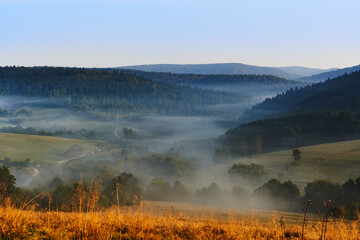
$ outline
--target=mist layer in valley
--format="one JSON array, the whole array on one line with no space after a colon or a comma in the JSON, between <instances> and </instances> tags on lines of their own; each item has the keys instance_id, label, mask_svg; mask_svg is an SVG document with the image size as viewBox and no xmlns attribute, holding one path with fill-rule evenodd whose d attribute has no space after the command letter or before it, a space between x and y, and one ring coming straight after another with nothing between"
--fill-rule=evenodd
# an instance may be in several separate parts
<instances>
[{"instance_id":1,"label":"mist layer in valley","mask_svg":"<svg viewBox=\"0 0 360 240\"><path fill-rule=\"evenodd\" d=\"M65 99L11 97L2 97L0 101L2 109L9 111L8 116L1 116L1 131L6 133L29 134L31 128L33 135L53 138L62 137L70 139L77 139L92 143L92 147L79 143L70 145L65 148L59 143L49 150L50 159L43 159L35 155L45 152L47 145L39 144L38 148L29 151L29 157L19 157L11 152L4 152L2 158L9 158L10 171L17 177L17 186L25 188L42 188L50 183L55 177L59 177L62 181L70 183L79 179L81 174L84 179L108 175L116 176L125 173L131 173L140 180L140 184L149 199L155 200L201 202L209 204L220 204L225 200L235 206L248 206L239 203L239 199L234 192L238 188L247 196L267 179L262 178L255 181L240 177L234 178L228 175L228 171L233 161L223 164L214 164L214 150L219 147L218 138L228 129L217 122L223 119L215 117L193 116L164 116L152 114L112 114L110 117L102 114L79 112L59 107L59 103L66 101ZM192 193L185 198L177 197L170 190L179 183ZM222 194L218 191L225 191L226 198L219 198L209 201L200 199L208 198L208 194ZM162 192L160 198L154 197L161 186L171 186L169 191ZM13 142L13 148L25 151L26 147ZM239 108L238 104L226 106L229 110ZM225 106L215 106L208 106L214 108L224 108Z\"/></svg>"}]
</instances>

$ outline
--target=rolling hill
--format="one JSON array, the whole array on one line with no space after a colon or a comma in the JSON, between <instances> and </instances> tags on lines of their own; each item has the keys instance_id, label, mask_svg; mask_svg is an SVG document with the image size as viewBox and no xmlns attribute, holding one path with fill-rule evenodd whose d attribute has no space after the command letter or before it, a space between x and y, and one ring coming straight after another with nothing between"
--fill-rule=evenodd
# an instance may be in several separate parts
<instances>
[{"instance_id":1,"label":"rolling hill","mask_svg":"<svg viewBox=\"0 0 360 240\"><path fill-rule=\"evenodd\" d=\"M359 71L360 69L360 65L355 66L341 69L333 70L325 72L310 76L306 77L298 78L297 80L305 82L311 82L313 83L326 81L328 79L335 78L345 74L345 73L349 74L355 71Z\"/></svg>"},{"instance_id":2,"label":"rolling hill","mask_svg":"<svg viewBox=\"0 0 360 240\"><path fill-rule=\"evenodd\" d=\"M278 67L278 69L280 69L286 72L293 74L299 75L305 77L306 77L327 72L338 70L339 69L334 68L328 69L324 69L312 68L297 66L288 66L286 67Z\"/></svg>"},{"instance_id":3,"label":"rolling hill","mask_svg":"<svg viewBox=\"0 0 360 240\"><path fill-rule=\"evenodd\" d=\"M249 74L245 75L233 74L179 74L159 72L148 72L126 69L121 71L127 74L152 80L157 82L161 82L179 85L183 85L195 87L206 88L216 90L233 92L245 95L255 95L259 98L262 94L268 96L272 94L276 95L293 87L302 87L306 85L306 83L286 79L271 75L261 75ZM255 93L251 93L252 90Z\"/></svg>"},{"instance_id":4,"label":"rolling hill","mask_svg":"<svg viewBox=\"0 0 360 240\"><path fill-rule=\"evenodd\" d=\"M356 140L352 141L346 141L323 144L309 146L300 148L302 158L297 165L290 166L294 163L294 159L292 155L292 149L278 151L258 154L236 159L234 162L240 162L248 164L253 163L263 165L268 174L267 179L276 178L282 181L290 180L299 186L300 189L303 189L307 183L317 179L330 179L335 182L342 183L351 178L358 178L360 175L360 149L359 151L360 140ZM229 167L234 163L230 162L226 165Z\"/></svg>"},{"instance_id":5,"label":"rolling hill","mask_svg":"<svg viewBox=\"0 0 360 240\"><path fill-rule=\"evenodd\" d=\"M145 65L129 66L119 67L125 69L130 69L151 72L166 72L171 73L186 74L190 73L195 74L247 74L268 75L272 75L288 79L295 79L301 77L300 75L294 74L289 73L277 68L271 67L262 67L237 63L217 63L213 64L183 64L185 65L177 64L163 64Z\"/></svg>"},{"instance_id":6,"label":"rolling hill","mask_svg":"<svg viewBox=\"0 0 360 240\"><path fill-rule=\"evenodd\" d=\"M42 136L18 134L4 133L0 133L0 140L2 144L0 146L0 159L4 159L5 157L9 157L13 161L23 161L28 158L34 163L39 164L52 163L69 158L67 152L73 145L77 145L81 150L78 155L90 152L98 149L95 141L91 141L75 139L71 139L55 137Z\"/></svg>"}]
</instances>

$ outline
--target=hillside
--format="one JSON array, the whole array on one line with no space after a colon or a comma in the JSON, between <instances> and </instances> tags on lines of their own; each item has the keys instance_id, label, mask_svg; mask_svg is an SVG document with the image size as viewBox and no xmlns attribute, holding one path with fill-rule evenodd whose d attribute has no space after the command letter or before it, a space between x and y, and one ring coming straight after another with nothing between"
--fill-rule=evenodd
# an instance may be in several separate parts
<instances>
[{"instance_id":1,"label":"hillside","mask_svg":"<svg viewBox=\"0 0 360 240\"><path fill-rule=\"evenodd\" d=\"M358 71L350 74L346 74L342 76L323 82L311 85L298 89L291 89L284 93L268 99L255 106L250 110L244 113L241 119L242 122L258 119L275 114L287 114L296 113L302 111L325 110L331 110L338 111L346 109L355 112L360 112L360 99L359 95L360 79L360 72Z\"/></svg>"},{"instance_id":2,"label":"hillside","mask_svg":"<svg viewBox=\"0 0 360 240\"><path fill-rule=\"evenodd\" d=\"M263 165L267 174L267 179L276 178L282 181L290 180L297 184L300 189L303 189L308 182L319 179L331 179L331 181L338 183L342 183L351 178L355 179L359 177L360 167L360 140L356 140L352 141L347 141L308 146L300 148L301 153L301 159L294 165L294 158L292 155L292 149L278 151L253 155L245 158L238 158L233 162L240 162L248 164L253 163ZM227 164L230 167L232 163Z\"/></svg>"},{"instance_id":3,"label":"hillside","mask_svg":"<svg viewBox=\"0 0 360 240\"><path fill-rule=\"evenodd\" d=\"M328 79L335 78L345 74L345 73L349 74L355 71L359 71L360 69L360 65L355 66L341 69L332 70L321 73L306 77L298 78L297 80L305 82L313 82L313 83L326 81Z\"/></svg>"},{"instance_id":4,"label":"hillside","mask_svg":"<svg viewBox=\"0 0 360 240\"><path fill-rule=\"evenodd\" d=\"M17 183L20 186L28 187L31 182L33 182L33 177L36 177L44 171L42 167L49 166L55 166L57 162L66 161L97 153L99 148L95 141L91 141L68 139L55 137L28 135L18 134L0 133L0 139L1 143L0 148L0 165L9 167L12 174L16 175ZM51 177L54 173L49 171L49 169L44 173ZM35 178L39 183L45 179L43 178Z\"/></svg>"},{"instance_id":5,"label":"hillside","mask_svg":"<svg viewBox=\"0 0 360 240\"><path fill-rule=\"evenodd\" d=\"M284 71L280 69L272 67L262 67L237 63L218 63L214 64L183 64L185 65L177 64L163 64L145 65L129 66L119 67L125 69L130 69L143 71L150 72L163 72L183 74L239 74L245 74L268 75L272 75L288 79L293 79L301 77L301 76L295 74L291 74Z\"/></svg>"},{"instance_id":6,"label":"hillside","mask_svg":"<svg viewBox=\"0 0 360 240\"><path fill-rule=\"evenodd\" d=\"M237 93L248 96L253 96L260 99L263 96L272 96L285 91L293 87L302 87L306 85L305 83L286 79L270 75L257 75L221 74L179 74L159 72L146 72L134 70L124 69L123 72L127 74L148 79L159 82L203 88Z\"/></svg>"},{"instance_id":7,"label":"hillside","mask_svg":"<svg viewBox=\"0 0 360 240\"><path fill-rule=\"evenodd\" d=\"M74 109L85 110L91 110L95 109L103 111L134 112L143 112L190 115L203 114L213 114L208 110L204 110L196 106L202 107L210 104L233 103L241 101L242 98L238 95L229 93L198 89L182 86L177 86L156 82L114 71L96 70L73 68L35 67L31 68L19 67L0 67L0 95L7 95L41 97L49 97L53 99L59 99L58 105Z\"/></svg>"},{"instance_id":8,"label":"hillside","mask_svg":"<svg viewBox=\"0 0 360 240\"><path fill-rule=\"evenodd\" d=\"M228 147L233 155L245 155L263 152L268 152L283 149L293 148L328 142L333 142L360 138L360 115L346 111L339 112L325 111L311 112L301 113L293 115L267 119L251 122L229 130L225 134L223 141L223 145Z\"/></svg>"},{"instance_id":9,"label":"hillside","mask_svg":"<svg viewBox=\"0 0 360 240\"><path fill-rule=\"evenodd\" d=\"M58 161L66 159L73 156L72 153L68 151L72 146L76 145L78 150L73 153L74 156L79 155L93 151L97 149L96 142L90 141L43 136L27 135L20 134L0 133L0 139L1 143L0 148L0 159L4 159L6 156L15 162L21 162L28 158L30 159L32 163L40 164L49 163L54 163Z\"/></svg>"}]
</instances>

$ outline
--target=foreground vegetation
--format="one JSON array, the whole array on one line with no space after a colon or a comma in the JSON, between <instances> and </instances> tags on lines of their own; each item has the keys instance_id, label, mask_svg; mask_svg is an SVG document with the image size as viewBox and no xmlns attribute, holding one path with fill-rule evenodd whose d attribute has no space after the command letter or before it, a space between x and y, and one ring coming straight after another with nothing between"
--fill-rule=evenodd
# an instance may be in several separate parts
<instances>
[{"instance_id":1,"label":"foreground vegetation","mask_svg":"<svg viewBox=\"0 0 360 240\"><path fill-rule=\"evenodd\" d=\"M190 213L183 213L173 208L169 208L156 212L152 211L145 205L133 207L116 207L100 212L88 212L84 213L76 212L69 213L49 211L37 212L28 207L21 209L16 209L8 205L0 207L0 239L7 239L302 239L301 215L284 215L280 213L257 213L256 211L239 213L222 211L218 212L210 210L212 216L206 215L201 217L202 211L200 207ZM321 227L321 223L313 218L307 222L304 239L338 239L359 239L359 230L356 222L350 222L330 220L325 236L320 236L318 231ZM205 209L208 214L210 209Z\"/></svg>"}]
</instances>

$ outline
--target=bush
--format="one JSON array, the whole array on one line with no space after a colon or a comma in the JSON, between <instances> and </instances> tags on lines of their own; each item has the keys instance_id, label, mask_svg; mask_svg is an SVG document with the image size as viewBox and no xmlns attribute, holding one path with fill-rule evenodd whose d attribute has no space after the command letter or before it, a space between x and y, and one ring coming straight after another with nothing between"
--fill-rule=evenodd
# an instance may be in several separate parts
<instances>
[{"instance_id":1,"label":"bush","mask_svg":"<svg viewBox=\"0 0 360 240\"><path fill-rule=\"evenodd\" d=\"M140 167L145 170L150 174L154 176L171 177L187 177L192 175L194 170L194 163L196 163L196 159L188 159L190 160L184 158L166 154L153 154L150 156L144 157L137 160L138 167Z\"/></svg>"},{"instance_id":2,"label":"bush","mask_svg":"<svg viewBox=\"0 0 360 240\"><path fill-rule=\"evenodd\" d=\"M228 170L228 174L231 175L235 176L248 177L254 178L262 176L266 174L264 170L264 166L256 164L253 164L253 163L249 165L240 163L236 164L233 164L232 167Z\"/></svg>"},{"instance_id":3,"label":"bush","mask_svg":"<svg viewBox=\"0 0 360 240\"><path fill-rule=\"evenodd\" d=\"M260 187L254 190L254 194L261 197L270 197L275 200L295 201L299 198L300 194L298 187L290 181L285 181L287 182L281 183L276 179L271 179Z\"/></svg>"},{"instance_id":4,"label":"bush","mask_svg":"<svg viewBox=\"0 0 360 240\"><path fill-rule=\"evenodd\" d=\"M213 183L207 188L203 188L199 191L196 191L195 196L196 199L202 202L209 202L217 200L220 196L221 190L218 184L214 183Z\"/></svg>"},{"instance_id":5,"label":"bush","mask_svg":"<svg viewBox=\"0 0 360 240\"><path fill-rule=\"evenodd\" d=\"M323 202L327 202L331 199L334 205L335 205L340 203L341 193L341 189L339 184L336 184L331 182L327 180L318 180L308 183L305 188L305 199L310 199L313 203L312 209L315 211L318 210L323 209Z\"/></svg>"},{"instance_id":6,"label":"bush","mask_svg":"<svg viewBox=\"0 0 360 240\"><path fill-rule=\"evenodd\" d=\"M231 155L230 150L229 148L225 146L223 149L216 149L216 150L213 156L213 161L216 163L220 163L228 161L231 159Z\"/></svg>"},{"instance_id":7,"label":"bush","mask_svg":"<svg viewBox=\"0 0 360 240\"><path fill-rule=\"evenodd\" d=\"M150 200L165 201L169 201L170 199L171 187L169 183L165 182L164 182L162 178L154 178L151 182L150 186L149 187L147 196Z\"/></svg>"}]
</instances>

